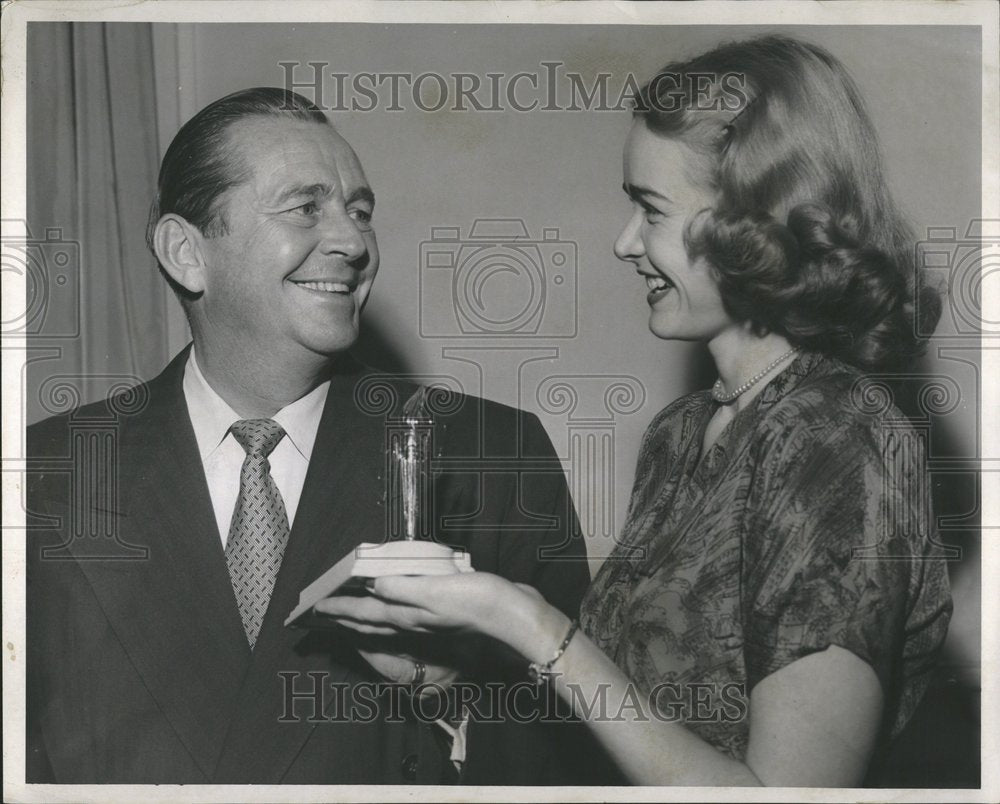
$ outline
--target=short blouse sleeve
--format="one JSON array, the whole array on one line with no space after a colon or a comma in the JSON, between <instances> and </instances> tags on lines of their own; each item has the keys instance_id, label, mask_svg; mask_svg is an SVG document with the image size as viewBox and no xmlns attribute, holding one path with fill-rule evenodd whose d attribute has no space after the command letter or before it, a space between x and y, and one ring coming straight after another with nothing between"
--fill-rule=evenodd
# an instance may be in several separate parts
<instances>
[{"instance_id":1,"label":"short blouse sleeve","mask_svg":"<svg viewBox=\"0 0 1000 804\"><path fill-rule=\"evenodd\" d=\"M930 491L920 439L903 418L891 421L828 418L824 423L806 415L771 429L759 444L759 470L751 486L741 596L748 692L763 678L803 656L838 644L871 665L881 684L886 703L886 721L893 734L901 728L924 692L952 612L946 569L937 544L929 497Z\"/></svg>"}]
</instances>

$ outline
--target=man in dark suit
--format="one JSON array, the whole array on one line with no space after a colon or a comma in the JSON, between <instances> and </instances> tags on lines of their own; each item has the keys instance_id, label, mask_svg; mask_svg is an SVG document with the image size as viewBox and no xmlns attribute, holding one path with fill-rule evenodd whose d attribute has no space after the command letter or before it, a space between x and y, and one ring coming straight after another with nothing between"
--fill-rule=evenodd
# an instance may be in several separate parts
<instances>
[{"instance_id":1,"label":"man in dark suit","mask_svg":"<svg viewBox=\"0 0 1000 804\"><path fill-rule=\"evenodd\" d=\"M375 199L356 155L315 106L284 90L254 89L214 102L181 128L164 159L148 236L161 268L186 308L194 340L156 379L129 392L29 427L28 647L27 782L272 783L564 783L554 753L560 730L511 722L458 724L418 715L406 681L518 681L524 664L487 644L363 643L339 630L294 630L282 625L301 589L358 544L386 539L386 426L417 388L373 374L346 354L358 336L359 318L379 265L371 219ZM573 615L589 578L559 462L536 417L459 394L435 412L435 538L470 551L474 567L530 584ZM397 682L355 713L344 709L373 678Z\"/></svg>"}]
</instances>

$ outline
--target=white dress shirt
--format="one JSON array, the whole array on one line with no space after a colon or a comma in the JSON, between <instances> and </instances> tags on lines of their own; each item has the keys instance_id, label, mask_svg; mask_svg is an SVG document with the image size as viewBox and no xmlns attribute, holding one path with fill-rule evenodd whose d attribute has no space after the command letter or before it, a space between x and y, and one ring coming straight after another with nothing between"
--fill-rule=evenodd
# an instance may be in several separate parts
<instances>
[{"instance_id":1,"label":"white dress shirt","mask_svg":"<svg viewBox=\"0 0 1000 804\"><path fill-rule=\"evenodd\" d=\"M223 548L227 542L231 521L239 494L241 468L247 453L228 429L242 418L209 385L199 368L193 348L183 377L183 390L204 470ZM321 417L329 389L329 380L303 397L283 408L271 418L282 426L286 433L268 457L272 475L283 500L289 524L293 524Z\"/></svg>"},{"instance_id":2,"label":"white dress shirt","mask_svg":"<svg viewBox=\"0 0 1000 804\"><path fill-rule=\"evenodd\" d=\"M211 387L200 370L193 347L183 377L183 390L204 470L223 550L227 543L231 521L239 494L241 468L247 453L229 431L232 424L242 418ZM330 385L328 380L303 397L281 409L271 418L280 424L286 433L268 457L272 476L283 500L289 525L293 524ZM459 770L465 757L467 721L462 721L457 729L441 719L438 723L452 738L451 760Z\"/></svg>"}]
</instances>

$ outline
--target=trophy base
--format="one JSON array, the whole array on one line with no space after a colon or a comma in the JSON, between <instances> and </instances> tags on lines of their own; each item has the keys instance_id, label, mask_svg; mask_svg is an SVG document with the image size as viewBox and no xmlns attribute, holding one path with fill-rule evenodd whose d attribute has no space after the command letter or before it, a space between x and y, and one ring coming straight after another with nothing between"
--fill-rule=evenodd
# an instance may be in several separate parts
<instances>
[{"instance_id":1,"label":"trophy base","mask_svg":"<svg viewBox=\"0 0 1000 804\"><path fill-rule=\"evenodd\" d=\"M365 581L371 578L395 575L448 575L473 571L468 553L435 542L423 541L393 541L380 544L362 543L301 592L298 604L285 621L285 626L309 628L313 618L312 610L316 603L335 594L360 594L366 592Z\"/></svg>"}]
</instances>

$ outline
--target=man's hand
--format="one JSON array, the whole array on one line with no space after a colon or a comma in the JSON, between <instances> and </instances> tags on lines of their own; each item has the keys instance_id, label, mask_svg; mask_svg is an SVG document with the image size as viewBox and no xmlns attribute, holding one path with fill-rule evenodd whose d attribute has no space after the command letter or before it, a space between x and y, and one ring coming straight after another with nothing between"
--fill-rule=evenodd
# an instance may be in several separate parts
<instances>
[{"instance_id":1,"label":"man's hand","mask_svg":"<svg viewBox=\"0 0 1000 804\"><path fill-rule=\"evenodd\" d=\"M402 633L390 635L356 633L352 635L352 643L362 657L382 677L394 683L409 684L416 682L428 686L420 692L425 697L445 690L461 675L464 664L464 644L455 644L454 640L439 635ZM422 678L417 678L417 662L424 664L425 669Z\"/></svg>"},{"instance_id":2,"label":"man's hand","mask_svg":"<svg viewBox=\"0 0 1000 804\"><path fill-rule=\"evenodd\" d=\"M396 654L359 648L359 653L373 669L385 678L393 682L406 684L414 680L417 659L407 654ZM426 669L422 684L430 685L421 691L421 698L437 692L442 692L456 680L459 674L459 670L441 665L423 662Z\"/></svg>"}]
</instances>

